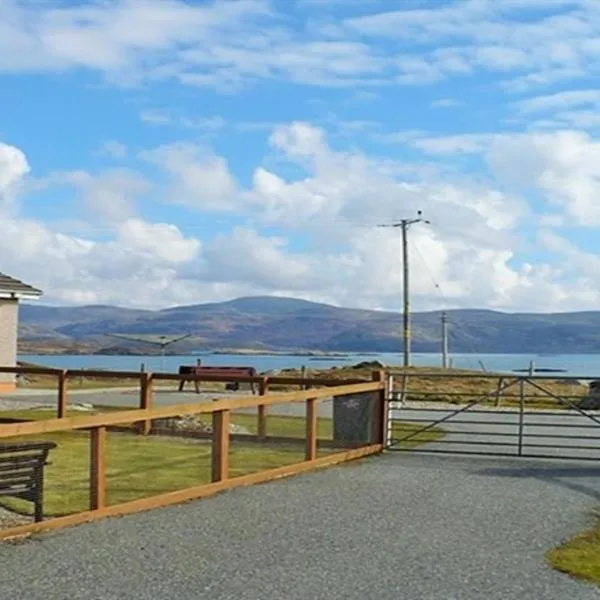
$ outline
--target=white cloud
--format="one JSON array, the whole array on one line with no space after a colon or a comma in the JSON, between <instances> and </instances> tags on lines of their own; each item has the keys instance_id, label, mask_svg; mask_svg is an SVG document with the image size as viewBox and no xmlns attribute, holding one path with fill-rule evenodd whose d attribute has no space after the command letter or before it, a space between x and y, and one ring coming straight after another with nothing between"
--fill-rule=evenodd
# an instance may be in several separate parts
<instances>
[{"instance_id":1,"label":"white cloud","mask_svg":"<svg viewBox=\"0 0 600 600\"><path fill-rule=\"evenodd\" d=\"M131 216L136 212L136 200L141 196L151 191L151 183L137 172L130 169L110 169L99 174L94 174L84 171L60 172L52 174L46 178L36 182L35 187L39 189L50 188L54 186L71 186L77 193L77 198L82 204L77 208L83 208L94 215L112 222L118 222Z\"/></svg>"},{"instance_id":2,"label":"white cloud","mask_svg":"<svg viewBox=\"0 0 600 600\"><path fill-rule=\"evenodd\" d=\"M172 121L171 117L164 113L160 111L154 110L145 110L140 113L140 118L143 122L155 125L170 125Z\"/></svg>"},{"instance_id":3,"label":"white cloud","mask_svg":"<svg viewBox=\"0 0 600 600\"><path fill-rule=\"evenodd\" d=\"M533 97L517 102L515 106L524 114L528 114L545 111L561 110L588 105L600 105L600 90L568 90L551 94Z\"/></svg>"},{"instance_id":4,"label":"white cloud","mask_svg":"<svg viewBox=\"0 0 600 600\"><path fill-rule=\"evenodd\" d=\"M541 7L539 1L499 2L488 0L462 0L441 4L427 4L422 8L404 7L346 19L343 24L347 31L357 33L371 40L386 39L398 48L407 49L409 39L415 55L406 65L400 64L402 70L401 81L428 83L455 73L468 73L480 68L508 77L507 84L514 89L523 89L578 77L597 70L597 57L600 50L596 41L596 33L600 24L600 13L594 3L586 0L556 1Z\"/></svg>"},{"instance_id":5,"label":"white cloud","mask_svg":"<svg viewBox=\"0 0 600 600\"><path fill-rule=\"evenodd\" d=\"M63 69L83 66L108 72L123 69L128 70L132 64L139 63L145 52L160 53L179 46L218 37L239 27L245 18L265 13L266 3L260 0L241 0L237 2L217 2L202 6L193 6L180 0L116 0L112 2L92 3L70 5L53 1L44 6L32 0L5 0L0 8L0 51L0 68L11 71L26 69ZM15 48L20 48L22 52L15 54Z\"/></svg>"},{"instance_id":6,"label":"white cloud","mask_svg":"<svg viewBox=\"0 0 600 600\"><path fill-rule=\"evenodd\" d=\"M297 292L315 288L314 283L321 279L320 270L315 259L302 254L295 255L286 251L287 239L280 237L262 237L255 231L243 228L236 228L231 233L219 236L207 246L204 258L208 265L207 272L209 279L220 282L242 284L264 289L276 289L282 292Z\"/></svg>"},{"instance_id":7,"label":"white cloud","mask_svg":"<svg viewBox=\"0 0 600 600\"><path fill-rule=\"evenodd\" d=\"M525 188L536 189L541 193L553 204L562 208L566 214L578 223L589 226L600 226L600 204L597 200L600 196L600 141L595 140L585 133L574 131L564 131L553 133L536 133L505 137L495 143L490 150L488 159L494 172L506 181Z\"/></svg>"},{"instance_id":8,"label":"white cloud","mask_svg":"<svg viewBox=\"0 0 600 600\"><path fill-rule=\"evenodd\" d=\"M177 116L171 114L167 111L155 110L145 110L140 113L140 119L144 122L153 125L163 125L171 127L179 127L183 129L190 129L208 132L216 132L223 129L227 124L225 120L221 116L217 115L201 117Z\"/></svg>"},{"instance_id":9,"label":"white cloud","mask_svg":"<svg viewBox=\"0 0 600 600\"><path fill-rule=\"evenodd\" d=\"M0 208L5 210L11 206L14 200L19 184L23 178L30 170L29 164L25 155L22 151L15 147L0 142Z\"/></svg>"},{"instance_id":10,"label":"white cloud","mask_svg":"<svg viewBox=\"0 0 600 600\"><path fill-rule=\"evenodd\" d=\"M539 3L475 0L427 4L422 8L382 2L339 2L335 18L315 8L304 28L293 27L284 9L266 0L221 0L202 4L173 0L117 0L74 4L51 0L41 4L33 0L5 0L0 6L0 71L66 71L83 67L101 73L114 83L129 85L144 81L174 79L186 85L210 87L231 92L262 79L282 79L296 83L332 87L364 87L431 83L453 75L468 76L480 70L490 71L515 90L525 89L596 72L600 48L595 33L600 25L600 11L588 0L556 1L540 10ZM147 120L156 122L151 111L147 111Z\"/></svg>"},{"instance_id":11,"label":"white cloud","mask_svg":"<svg viewBox=\"0 0 600 600\"><path fill-rule=\"evenodd\" d=\"M149 258L157 258L169 263L185 263L195 259L200 249L200 240L184 237L179 229L173 225L164 223L147 223L139 219L128 219L118 229L118 241L122 243L124 247L147 254Z\"/></svg>"},{"instance_id":12,"label":"white cloud","mask_svg":"<svg viewBox=\"0 0 600 600\"><path fill-rule=\"evenodd\" d=\"M430 103L431 108L451 108L461 106L462 102L452 98L441 98Z\"/></svg>"},{"instance_id":13,"label":"white cloud","mask_svg":"<svg viewBox=\"0 0 600 600\"><path fill-rule=\"evenodd\" d=\"M123 144L115 140L108 140L103 143L100 147L98 151L99 155L108 157L117 160L125 158L127 155L127 147Z\"/></svg>"},{"instance_id":14,"label":"white cloud","mask_svg":"<svg viewBox=\"0 0 600 600\"><path fill-rule=\"evenodd\" d=\"M493 139L483 152L499 182L518 185L547 195L562 212L547 210L551 218L530 215L525 203L481 180L423 177L417 169L407 181L403 165L358 153L332 150L325 132L308 123L296 122L276 129L269 139L280 154L280 169L256 166L252 190L233 189L236 203L230 209L251 214L254 224L224 229L218 234L197 236L167 220L153 223L134 211L114 221L111 231L96 239L62 231L27 218L13 215L4 219L0 248L4 270L44 288L48 299L59 302L96 302L143 306L160 306L223 299L237 295L257 293L285 294L346 305L374 308L396 307L402 290L400 231L376 227L423 211L432 224L413 226L410 235L415 309L439 307L442 302L433 285L438 283L449 306L485 306L506 309L552 310L589 307L600 298L596 262L572 244L566 245L547 231L540 235L545 247L556 255L556 262L525 262L526 248L521 233L522 228L561 227L566 216L584 223L600 222L600 213L590 200L596 196L598 142L581 134L565 133L558 137L533 134ZM232 188L227 175L218 184L220 167L208 193L204 182L225 162L195 145L177 144L150 150L143 156L167 174L166 185L177 191L199 192L198 208L222 207ZM27 176L26 157L13 147L10 161L0 161L0 180L17 186ZM111 179L107 175L72 172L70 183L81 188ZM38 258L43 255L54 267L48 270ZM154 191L162 185L148 174Z\"/></svg>"},{"instance_id":15,"label":"white cloud","mask_svg":"<svg viewBox=\"0 0 600 600\"><path fill-rule=\"evenodd\" d=\"M178 203L197 209L225 211L230 210L238 206L238 190L237 185L230 171L226 160L213 154L210 150L192 143L182 142L160 146L150 151L143 151L141 157L165 172L169 178L170 186L165 193L164 201Z\"/></svg>"}]
</instances>

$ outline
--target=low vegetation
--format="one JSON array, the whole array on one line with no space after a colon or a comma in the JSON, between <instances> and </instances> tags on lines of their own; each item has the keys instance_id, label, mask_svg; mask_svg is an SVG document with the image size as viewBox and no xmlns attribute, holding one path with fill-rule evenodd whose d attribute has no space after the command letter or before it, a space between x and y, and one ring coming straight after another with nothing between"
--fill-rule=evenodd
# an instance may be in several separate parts
<instances>
[{"instance_id":1,"label":"low vegetation","mask_svg":"<svg viewBox=\"0 0 600 600\"><path fill-rule=\"evenodd\" d=\"M461 405L476 401L483 405L506 406L517 406L520 402L520 384L516 375L490 373L485 375L480 371L455 369L449 370L433 367L416 367L402 368L398 367L387 370L394 376L394 390L403 395L406 401L418 401L441 402ZM576 380L572 380L548 377L536 380L536 385L526 382L523 386L523 397L527 406L533 408L560 408L579 401L588 394L588 386ZM341 380L352 378L370 379L375 366L367 366L360 368L344 366L326 370L312 371L309 375ZM292 369L284 371L286 376L302 376L299 370Z\"/></svg>"},{"instance_id":2,"label":"low vegetation","mask_svg":"<svg viewBox=\"0 0 600 600\"><path fill-rule=\"evenodd\" d=\"M599 516L595 527L591 530L576 537L557 548L552 550L548 555L548 560L551 566L574 577L594 583L600 587L600 516Z\"/></svg>"},{"instance_id":3,"label":"low vegetation","mask_svg":"<svg viewBox=\"0 0 600 600\"><path fill-rule=\"evenodd\" d=\"M209 441L158 436L147 437L124 432L109 432L107 444L107 480L109 504L116 504L210 482L211 448ZM50 464L46 469L45 500L45 513L49 516L58 516L87 510L89 506L89 432L59 432L44 435L42 439L55 442L59 445L50 454ZM230 475L233 477L304 461L304 447L300 444L263 444L240 442L230 445ZM270 415L266 418L268 435L304 439L305 433L305 419L301 417L289 417ZM26 410L22 411L3 411L0 416L11 418L33 420L49 418L53 413L43 410ZM257 414L234 414L231 421L253 435L257 432ZM440 430L425 432L405 443L412 446L435 440L443 434ZM4 497L1 505L31 515L31 504ZM332 439L332 420L321 418L318 423L318 435L320 439ZM416 430L415 425L396 423L394 427L394 437L402 437ZM320 448L320 454L335 452L335 448ZM211 417L205 416L208 423ZM17 438L25 441L29 438Z\"/></svg>"}]
</instances>

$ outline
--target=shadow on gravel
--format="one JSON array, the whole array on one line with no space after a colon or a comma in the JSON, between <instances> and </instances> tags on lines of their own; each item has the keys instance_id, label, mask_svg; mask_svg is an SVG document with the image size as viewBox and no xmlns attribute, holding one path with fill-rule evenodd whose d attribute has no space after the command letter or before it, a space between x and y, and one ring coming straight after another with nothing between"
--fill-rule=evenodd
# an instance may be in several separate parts
<instances>
[{"instance_id":1,"label":"shadow on gravel","mask_svg":"<svg viewBox=\"0 0 600 600\"><path fill-rule=\"evenodd\" d=\"M540 465L538 466L510 467L496 467L480 469L475 472L476 475L522 479L527 478L554 484L584 495L600 502L600 467L590 466L571 466L553 467Z\"/></svg>"}]
</instances>

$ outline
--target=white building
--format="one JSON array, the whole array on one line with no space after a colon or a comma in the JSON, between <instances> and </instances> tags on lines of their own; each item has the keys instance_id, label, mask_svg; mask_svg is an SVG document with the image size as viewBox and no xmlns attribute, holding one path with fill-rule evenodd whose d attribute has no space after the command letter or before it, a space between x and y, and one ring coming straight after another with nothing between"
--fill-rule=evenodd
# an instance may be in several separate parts
<instances>
[{"instance_id":1,"label":"white building","mask_svg":"<svg viewBox=\"0 0 600 600\"><path fill-rule=\"evenodd\" d=\"M18 327L18 308L20 300L30 300L37 299L42 295L42 291L0 272L0 366L16 366ZM11 374L0 374L0 392L14 391L15 387L15 376Z\"/></svg>"}]
</instances>

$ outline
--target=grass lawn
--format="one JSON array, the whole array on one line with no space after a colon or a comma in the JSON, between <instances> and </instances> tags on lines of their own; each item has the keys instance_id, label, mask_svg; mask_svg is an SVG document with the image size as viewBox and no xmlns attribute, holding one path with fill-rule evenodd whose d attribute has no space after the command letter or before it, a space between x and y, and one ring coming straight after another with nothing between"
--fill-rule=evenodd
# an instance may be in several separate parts
<instances>
[{"instance_id":1,"label":"grass lawn","mask_svg":"<svg viewBox=\"0 0 600 600\"><path fill-rule=\"evenodd\" d=\"M594 583L600 586L600 519L599 517L596 527L590 531L580 535L569 541L557 548L550 551L548 555L548 560L550 564L554 568L578 578Z\"/></svg>"},{"instance_id":2,"label":"grass lawn","mask_svg":"<svg viewBox=\"0 0 600 600\"><path fill-rule=\"evenodd\" d=\"M164 437L146 437L124 433L108 433L106 464L108 499L110 505L211 482L211 447L208 441L193 441ZM56 516L79 512L89 509L89 434L85 432L62 432L39 436L45 440L57 442L58 447L50 452L50 464L46 468L45 493L45 515ZM232 477L302 461L304 457L303 448L267 447L247 444L232 446L230 450L230 473ZM1 503L31 515L32 505L18 500L3 498Z\"/></svg>"},{"instance_id":3,"label":"grass lawn","mask_svg":"<svg viewBox=\"0 0 600 600\"><path fill-rule=\"evenodd\" d=\"M107 437L107 483L109 504L116 504L210 482L211 456L211 441L152 436L146 437L126 433L108 432ZM46 468L45 495L45 515L55 517L89 509L89 457L90 441L88 432L58 432L35 437L57 443L58 447L50 452L50 464ZM230 476L234 477L304 461L304 447L300 444L277 444L233 443L230 448ZM305 438L305 421L303 417L289 417L270 415L266 418L268 435ZM257 416L253 414L233 414L232 421L254 434L257 430ZM16 418L47 419L49 411L26 410L0 413ZM444 434L439 429L429 431L406 442L406 446L413 446L437 439ZM31 515L32 505L15 499L3 498L0 504ZM332 439L332 420L321 418L318 425L319 439ZM418 429L413 424L395 423L393 437L400 437ZM324 449L323 452L335 452L335 449Z\"/></svg>"}]
</instances>

